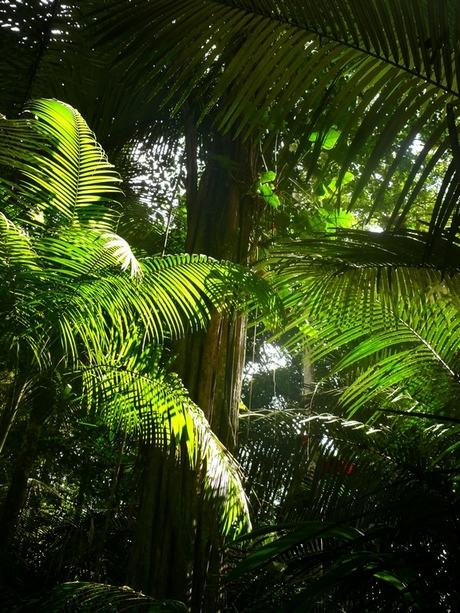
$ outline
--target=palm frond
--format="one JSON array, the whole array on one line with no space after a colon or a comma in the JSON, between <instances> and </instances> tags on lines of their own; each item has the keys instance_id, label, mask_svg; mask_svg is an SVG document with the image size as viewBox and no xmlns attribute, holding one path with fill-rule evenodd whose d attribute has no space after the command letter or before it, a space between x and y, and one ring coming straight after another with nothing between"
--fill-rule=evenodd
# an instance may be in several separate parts
<instances>
[{"instance_id":1,"label":"palm frond","mask_svg":"<svg viewBox=\"0 0 460 613\"><path fill-rule=\"evenodd\" d=\"M93 406L112 430L121 430L135 434L142 440L152 443L165 450L174 449L180 460L180 448L183 441L192 468L203 471L205 490L211 499L215 500L220 508L221 526L224 534L238 533L250 524L248 507L239 469L234 459L213 433L202 411L192 401L176 374L167 371L161 360L162 354L160 349L142 345L142 339L133 331L131 337L120 345L116 341L109 354L112 358L98 364L96 360L82 370L85 397L89 407Z\"/></svg>"},{"instance_id":2,"label":"palm frond","mask_svg":"<svg viewBox=\"0 0 460 613\"><path fill-rule=\"evenodd\" d=\"M377 396L389 393L389 400L394 402L400 395L413 399L415 407L419 406L418 410L454 417L457 413L457 395L459 390L458 363L459 332L458 327L458 309L436 303L436 307L418 311L414 307L407 318L398 318L393 329L383 331L375 330L370 337L362 339L357 347L348 351L347 356L337 364L337 372L351 365L359 366L361 373L343 393L342 402L350 407L353 412Z\"/></svg>"},{"instance_id":3,"label":"palm frond","mask_svg":"<svg viewBox=\"0 0 460 613\"><path fill-rule=\"evenodd\" d=\"M378 611L429 610L438 607L447 592L453 607L458 600L457 589L452 589L458 564L448 555L440 561L440 543L451 543L459 501L454 493L459 474L456 468L458 447L451 447L457 437L456 427L426 428L413 420L401 421L376 429L328 415L319 415L300 420L309 433L308 467L303 473L301 489L294 483L285 483L288 490L294 486L295 496L284 495L287 504L275 525L264 526L237 541L242 547L252 540L255 546L249 549L250 555L237 566L229 578L236 580L244 573L244 582L235 596L238 606L248 606L261 611L275 602L278 609L289 611L335 611L345 606L350 610ZM445 564L442 578L438 574L439 564Z\"/></svg>"},{"instance_id":4,"label":"palm frond","mask_svg":"<svg viewBox=\"0 0 460 613\"><path fill-rule=\"evenodd\" d=\"M398 235L346 232L342 235L316 238L297 244L293 255L293 244L286 244L275 250L275 256L271 261L277 283L290 283L291 290L285 293L285 302L290 318L289 327L299 330L290 339L291 347L307 347L309 360L314 362L336 353L335 363L329 365L326 379L332 380L339 373L348 384L341 398L352 414L367 403L389 409L398 400L405 399L405 408L452 417L457 415L456 398L458 391L458 349L460 341L458 333L459 277L456 261L457 245L450 245L451 260L446 264L442 240L434 250L432 264L424 263L424 238L414 234Z\"/></svg>"},{"instance_id":5,"label":"palm frond","mask_svg":"<svg viewBox=\"0 0 460 613\"><path fill-rule=\"evenodd\" d=\"M128 586L117 586L87 582L72 582L56 586L41 604L41 611L57 612L63 610L70 611L79 611L83 608L88 611L96 613L115 607L115 611L128 611L156 613L185 613L187 609L186 605L180 601L166 600L162 601L133 590Z\"/></svg>"},{"instance_id":6,"label":"palm frond","mask_svg":"<svg viewBox=\"0 0 460 613\"><path fill-rule=\"evenodd\" d=\"M389 232L374 232L363 230L339 230L330 234L312 234L307 240L279 241L270 248L270 256L282 266L289 266L289 257L293 263L297 259L296 265L301 271L307 268L310 262L317 262L320 257L324 262L342 266L342 270L354 268L382 268L386 267L401 268L423 268L429 270L445 271L448 278L460 271L456 261L460 253L458 242L452 245L451 258L446 262L445 257L446 249L449 243L446 236L439 236L434 245L428 262L425 257L425 248L427 240L427 232L404 230Z\"/></svg>"},{"instance_id":7,"label":"palm frond","mask_svg":"<svg viewBox=\"0 0 460 613\"><path fill-rule=\"evenodd\" d=\"M111 193L121 193L116 184L121 181L80 114L73 108L55 100L37 100L29 105L28 111L34 115L31 119L2 120L2 134L4 138L0 160L4 164L21 172L24 179L15 185L14 194L16 198L26 198L32 206L32 220L36 223L39 219L39 212L61 216L69 222L85 224L99 222L112 227L115 219L113 212L100 206L100 202L107 201ZM48 223L55 225L59 218L53 217Z\"/></svg>"},{"instance_id":8,"label":"palm frond","mask_svg":"<svg viewBox=\"0 0 460 613\"><path fill-rule=\"evenodd\" d=\"M288 284L291 289L283 292L283 300L290 319L289 327L299 326L303 335L308 320L323 328L326 338L335 325L337 330L346 325L356 330L357 335L369 333L377 326L393 326L399 315L403 316L415 300L428 309L433 302L442 297L456 305L459 297L459 280L456 245L450 246L451 260L445 262L445 249L447 241L439 242L429 263L424 260L425 236L414 233L397 234L348 231L336 235L320 236L303 241L287 242L274 248L266 263L262 262L258 266L268 266L276 287ZM294 337L292 344L298 341L300 337Z\"/></svg>"},{"instance_id":9,"label":"palm frond","mask_svg":"<svg viewBox=\"0 0 460 613\"><path fill-rule=\"evenodd\" d=\"M29 110L42 121L32 123L38 133L53 144L48 157L40 156L39 163L32 166L25 173L29 180L28 187L33 200L44 191L52 197L48 204L70 221L78 221L84 224L96 220L103 210L106 218L110 211L94 205L107 199L110 193L121 193L116 184L122 181L107 160L103 151L97 143L94 136L81 116L74 108L54 100L37 100L30 105Z\"/></svg>"},{"instance_id":10,"label":"palm frond","mask_svg":"<svg viewBox=\"0 0 460 613\"><path fill-rule=\"evenodd\" d=\"M299 157L308 153L311 170L323 152L321 145L330 129L338 130L339 138L328 153L324 168L336 163L339 170L338 185L359 155L365 155L366 161L349 203L353 205L384 155L397 140L395 160L384 173L381 190L373 207L375 211L403 155L428 124L431 131L394 206L391 224L403 218L413 202L407 195L417 193L432 167L450 148L455 159L457 104L459 95L458 70L460 61L455 39L460 28L460 13L454 3L401 0L373 0L364 7L356 0L351 2L324 0L312 7L299 0L273 3L251 0L236 3L230 0L184 0L172 6L163 0L154 4L139 0L134 3L122 0L94 14L101 40L110 49L123 45L120 60L129 64L129 80L142 90L146 88L174 113L178 113L186 99L198 101L205 115L211 113L217 129L246 137L255 133L270 147L281 130L286 141L295 141ZM438 209L433 216L430 234L436 235L446 227L455 212L455 196L459 180L454 162L450 174L450 179L440 191ZM315 147L309 138L317 135Z\"/></svg>"}]
</instances>

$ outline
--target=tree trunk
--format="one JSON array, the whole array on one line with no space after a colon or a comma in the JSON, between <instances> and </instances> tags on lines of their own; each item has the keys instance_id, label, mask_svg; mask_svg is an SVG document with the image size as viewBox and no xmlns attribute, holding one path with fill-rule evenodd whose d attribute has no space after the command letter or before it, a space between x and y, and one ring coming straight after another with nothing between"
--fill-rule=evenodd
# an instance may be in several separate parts
<instances>
[{"instance_id":1,"label":"tree trunk","mask_svg":"<svg viewBox=\"0 0 460 613\"><path fill-rule=\"evenodd\" d=\"M200 475L184 462L178 467L172 452L168 455L151 447L144 452L145 471L142 500L127 581L129 585L159 598L172 598L186 601L194 612L215 612L221 610L222 539L215 510L211 502L203 496ZM197 188L195 132L189 122L187 129L187 196L188 230L186 248L189 253L200 253L246 265L260 214L260 205L252 189L257 179L258 154L251 143L217 135L212 145L213 153ZM189 391L191 398L204 412L213 430L228 449L233 450L237 442L238 414L245 346L246 318L235 315L226 317L215 312L206 332L191 335L179 343L175 368Z\"/></svg>"},{"instance_id":2,"label":"tree trunk","mask_svg":"<svg viewBox=\"0 0 460 613\"><path fill-rule=\"evenodd\" d=\"M32 469L37 453L37 448L43 421L36 418L33 411L32 411L22 445L18 455L8 491L3 506L2 513L0 517L0 563L4 562L14 536L19 516L25 502L27 493L29 475Z\"/></svg>"},{"instance_id":3,"label":"tree trunk","mask_svg":"<svg viewBox=\"0 0 460 613\"><path fill-rule=\"evenodd\" d=\"M24 381L17 373L12 373L9 375L12 379L6 396L6 402L2 403L4 406L0 419L0 454L1 454L11 428L13 424L20 406L21 401L26 390L28 381Z\"/></svg>"},{"instance_id":4,"label":"tree trunk","mask_svg":"<svg viewBox=\"0 0 460 613\"><path fill-rule=\"evenodd\" d=\"M101 534L99 535L97 548L96 549L96 559L94 567L94 579L97 583L101 581L101 569L103 561L102 558L108 532L113 512L116 506L116 502L117 490L119 485L121 468L127 436L125 431L120 445L113 473L106 514Z\"/></svg>"},{"instance_id":5,"label":"tree trunk","mask_svg":"<svg viewBox=\"0 0 460 613\"><path fill-rule=\"evenodd\" d=\"M32 404L26 429L16 461L8 489L0 515L0 562L3 571L7 571L7 566L2 564L7 560L7 554L14 536L19 518L27 496L29 477L36 459L42 427L56 406L58 388L52 378L44 375L40 380L36 380L29 391Z\"/></svg>"}]
</instances>

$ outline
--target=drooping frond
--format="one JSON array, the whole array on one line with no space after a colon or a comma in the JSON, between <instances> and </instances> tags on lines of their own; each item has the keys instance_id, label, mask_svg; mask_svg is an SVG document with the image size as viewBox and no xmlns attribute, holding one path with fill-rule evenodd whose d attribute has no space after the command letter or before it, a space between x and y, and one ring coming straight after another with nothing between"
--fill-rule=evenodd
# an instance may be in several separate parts
<instances>
[{"instance_id":1,"label":"drooping frond","mask_svg":"<svg viewBox=\"0 0 460 613\"><path fill-rule=\"evenodd\" d=\"M212 95L211 105L217 103L230 83L240 94L232 105L220 111L221 118L226 121L243 117L247 113L250 99L255 102L254 114L259 115L258 103L269 108L270 99L279 101L279 106L296 107L312 83L331 82L338 67L361 67L347 88L347 95L358 85L373 85L377 79L372 70L378 60L388 65L387 74L380 75L382 85L400 71L419 78L453 95L459 94L457 78L458 58L454 42L460 17L454 5L443 11L442 3L373 0L365 12L357 0L346 3L323 0L314 7L298 2L247 0L237 3L230 0L209 0L204 3L193 0L184 0L172 6L164 2L152 4L140 1L130 3L131 12L125 2L114 3L119 21L110 23L110 13L100 17L102 23L108 21L109 29L104 36L112 43L128 40L128 47L123 54L144 61L150 68L150 78L157 87L171 85L170 98L178 91L183 101L196 85L205 85ZM189 53L185 66L176 59L186 49ZM152 67L156 58L167 59L168 70L164 64ZM270 82L263 84L262 75L271 74ZM289 89L293 95L289 101L286 84L292 81ZM233 57L228 55L232 46L236 46ZM223 59L220 70L216 64ZM130 39L135 31L138 37Z\"/></svg>"},{"instance_id":2,"label":"drooping frond","mask_svg":"<svg viewBox=\"0 0 460 613\"><path fill-rule=\"evenodd\" d=\"M423 241L416 236L380 235L348 232L337 236L313 239L297 245L295 255L289 253L293 246L287 244L279 248L272 262L278 282L290 278L291 290L285 293L285 303L290 312L290 326L298 330L290 342L294 345L307 347L309 360L316 361L331 355L341 356L331 360L327 377L342 376L348 385L342 396L342 401L352 412L374 400L382 403L382 408L403 398L405 407L445 416L457 416L456 399L458 392L459 306L459 273L456 264L457 245L450 246L451 259L446 264L441 244L438 257L431 266L423 265Z\"/></svg>"},{"instance_id":3,"label":"drooping frond","mask_svg":"<svg viewBox=\"0 0 460 613\"><path fill-rule=\"evenodd\" d=\"M458 308L437 300L430 308L418 308L414 304L405 316L397 316L392 327L375 326L373 333L364 336L360 333L360 342L355 348L349 349L346 355L335 367L335 373L351 367L356 377L343 393L341 402L353 412L374 399L388 394L389 398L381 403L383 407L401 400L413 410L454 417L458 416L457 396L460 390L458 353L460 338ZM333 341L340 347L343 335L339 333ZM353 335L349 330L347 344Z\"/></svg>"},{"instance_id":4,"label":"drooping frond","mask_svg":"<svg viewBox=\"0 0 460 613\"><path fill-rule=\"evenodd\" d=\"M159 600L132 589L128 586L117 586L87 582L74 582L57 585L41 603L42 609L53 613L57 613L64 610L71 612L85 610L94 612L106 610L115 607L119 611L147 612L168 613L184 613L188 610L185 604L179 601L169 600Z\"/></svg>"},{"instance_id":5,"label":"drooping frond","mask_svg":"<svg viewBox=\"0 0 460 613\"><path fill-rule=\"evenodd\" d=\"M166 371L166 365L162 363L162 351L149 345L145 346L134 329L131 336L122 344L115 342L103 363L90 359L90 364L83 368L83 388L89 407L94 406L112 430L121 430L135 434L139 438L180 455L180 449L184 446L191 467L203 473L205 490L208 496L217 502L221 519L221 526L224 534L237 533L250 524L248 507L239 469L235 461L213 433L202 411L192 401L176 374Z\"/></svg>"},{"instance_id":6,"label":"drooping frond","mask_svg":"<svg viewBox=\"0 0 460 613\"><path fill-rule=\"evenodd\" d=\"M281 131L285 142L293 141L299 156L309 155L309 172L324 151L322 145L331 129L338 135L336 144L330 148L324 168L336 163L338 170L338 186L359 156L366 159L348 206L357 199L389 147L394 147L395 156L386 169L372 210L377 210L388 186L406 152L410 150L415 139L422 135L422 148L415 156L415 164L400 189L389 223L396 226L406 215L415 197L438 161L453 158L445 175L433 213L430 234L434 236L448 226L456 209L458 185L458 140L456 126L459 94L458 73L460 62L456 41L460 27L460 12L455 2L400 0L373 0L369 3L322 0L313 6L300 0L269 2L262 0L205 0L183 0L172 5L164 0L154 2L120 0L94 14L95 24L103 43L110 49L123 48L120 59L128 64L127 79L141 90L148 87L151 96L157 96L172 113L179 113L185 101L196 101L203 110L202 118L210 113L217 128L247 137L255 133L268 147Z\"/></svg>"},{"instance_id":7,"label":"drooping frond","mask_svg":"<svg viewBox=\"0 0 460 613\"><path fill-rule=\"evenodd\" d=\"M289 313L291 326L300 325L308 320L321 321L327 315L331 325L349 323L362 327L363 332L373 329L374 316L395 318L415 297L425 305L430 305L437 295L449 297L454 302L458 302L460 272L457 265L458 249L455 244L450 247L451 256L447 262L445 257L447 241L439 243L429 264L424 261L425 236L414 233L399 234L346 231L335 235L319 236L303 241L287 242L275 247L266 263L260 262L261 267L268 265L276 287L290 286L283 293L284 304Z\"/></svg>"},{"instance_id":8,"label":"drooping frond","mask_svg":"<svg viewBox=\"0 0 460 613\"><path fill-rule=\"evenodd\" d=\"M37 223L39 212L55 216L47 222L55 226L62 217L69 223L95 224L104 221L108 227L113 227L115 213L99 205L113 193L121 193L116 184L121 181L84 120L76 109L55 100L37 100L29 105L28 110L33 115L33 119L2 120L2 131L6 139L0 161L11 168L17 168L25 179L15 187L16 197L26 198L32 207L32 219ZM18 145L18 133L22 134L21 145Z\"/></svg>"}]
</instances>

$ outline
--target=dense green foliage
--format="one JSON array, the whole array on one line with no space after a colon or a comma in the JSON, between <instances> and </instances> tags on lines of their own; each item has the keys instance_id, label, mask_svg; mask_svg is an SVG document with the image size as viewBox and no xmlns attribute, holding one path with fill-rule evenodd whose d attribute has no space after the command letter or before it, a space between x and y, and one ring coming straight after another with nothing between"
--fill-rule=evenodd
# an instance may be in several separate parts
<instances>
[{"instance_id":1,"label":"dense green foliage","mask_svg":"<svg viewBox=\"0 0 460 613\"><path fill-rule=\"evenodd\" d=\"M77 458L83 451L80 428L94 427L100 431L103 422L115 433L119 430L168 448L183 441L191 466L212 467L205 478L211 494L216 491L223 506L222 528L226 533L249 520L237 468L211 431L201 411L191 401L179 380L167 368L160 344L183 332L184 326L201 327L209 317L211 302L223 309L231 299L238 299L232 289L237 281L243 289L271 302L263 283L256 277L227 264L219 265L202 257L182 256L137 260L126 242L113 231L115 213L99 203L119 180L79 113L57 101L41 100L32 105L33 118L3 121L2 161L24 178L2 180L5 208L10 214L10 220L2 212L2 354L1 358L3 410L1 439L8 455L19 446L8 448L10 428L15 436L24 436L18 457L34 462L41 429L53 425L50 442L55 446L60 436L65 438L57 456L65 457L68 437L76 447ZM5 528L2 556L10 544L19 508L24 504L30 471L18 462L5 499L2 521ZM77 496L79 478L85 483L86 475L56 475L59 466L48 466L35 487L62 500L62 478ZM24 546L28 548L36 530L43 531L40 541L53 526L31 526ZM71 497L63 508L73 516ZM23 480L21 492L12 487ZM77 463L88 465L88 460L80 457ZM27 436L35 430L34 442ZM51 512L47 503L45 516Z\"/></svg>"},{"instance_id":2,"label":"dense green foliage","mask_svg":"<svg viewBox=\"0 0 460 613\"><path fill-rule=\"evenodd\" d=\"M11 0L0 4L2 97L0 124L0 349L1 605L5 611L111 611L216 610L309 612L430 611L449 613L459 609L459 514L460 258L459 243L460 151L458 131L460 9L457 0L154 0L73 2ZM184 556L182 576L158 580L156 593L146 594L125 585L132 568L130 555L146 556L154 549L159 560ZM226 448L237 440L230 398L239 397L246 317L250 323L236 463ZM151 500L168 530L143 544L136 530ZM211 390L209 406L194 403L199 388ZM155 489L147 475L152 459L160 466ZM231 436L219 440L216 432L227 419ZM217 578L230 570L224 590ZM174 532L176 517L184 518L184 526ZM174 368L186 377L188 393ZM228 541L251 525L253 531Z\"/></svg>"}]
</instances>

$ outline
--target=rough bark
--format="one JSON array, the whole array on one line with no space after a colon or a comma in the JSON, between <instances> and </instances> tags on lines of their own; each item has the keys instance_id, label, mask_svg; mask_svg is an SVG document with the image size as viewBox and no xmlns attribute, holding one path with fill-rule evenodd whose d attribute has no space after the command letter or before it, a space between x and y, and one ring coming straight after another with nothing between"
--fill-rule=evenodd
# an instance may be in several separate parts
<instances>
[{"instance_id":1,"label":"rough bark","mask_svg":"<svg viewBox=\"0 0 460 613\"><path fill-rule=\"evenodd\" d=\"M187 602L193 612L217 612L222 604L220 575L222 568L222 539L215 510L203 495L200 476L184 462L179 467L172 456L151 448L144 452L145 472L142 499L127 584L159 598L175 598ZM187 195L188 229L186 248L189 253L200 253L246 265L260 212L258 200L251 191L257 177L257 153L251 143L217 135L212 145L212 154L198 187L196 183L196 141L193 126L188 117L187 134ZM237 441L238 416L245 345L246 321L244 317L223 315L215 313L206 332L192 335L176 346L178 357L174 365L195 403L202 408L214 431L227 448L233 450Z\"/></svg>"}]
</instances>

